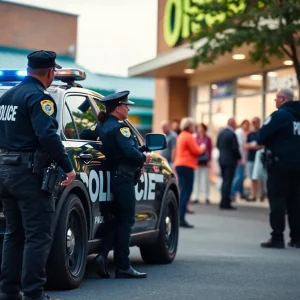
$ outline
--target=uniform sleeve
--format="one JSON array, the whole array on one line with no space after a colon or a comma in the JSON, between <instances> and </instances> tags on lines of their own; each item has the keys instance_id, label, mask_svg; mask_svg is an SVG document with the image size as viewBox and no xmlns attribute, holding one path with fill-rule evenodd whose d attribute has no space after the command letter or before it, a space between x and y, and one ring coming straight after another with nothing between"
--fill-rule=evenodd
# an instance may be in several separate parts
<instances>
[{"instance_id":1,"label":"uniform sleeve","mask_svg":"<svg viewBox=\"0 0 300 300\"><path fill-rule=\"evenodd\" d=\"M97 124L96 124L91 127L92 128L85 129L82 131L81 131L79 135L80 139L86 140L90 140L95 141L99 138L97 127Z\"/></svg>"},{"instance_id":2,"label":"uniform sleeve","mask_svg":"<svg viewBox=\"0 0 300 300\"><path fill-rule=\"evenodd\" d=\"M143 154L136 148L135 143L133 139L132 134L129 127L127 127L124 123L124 126L117 127L115 130L115 134L117 143L124 155L126 157L134 159L139 163L141 164L146 160L146 156Z\"/></svg>"},{"instance_id":3,"label":"uniform sleeve","mask_svg":"<svg viewBox=\"0 0 300 300\"><path fill-rule=\"evenodd\" d=\"M258 137L257 144L259 145L263 145L268 146L268 145L274 138L278 131L284 124L283 125L284 118L282 112L278 111L276 111L268 117L261 128L258 133Z\"/></svg>"},{"instance_id":4,"label":"uniform sleeve","mask_svg":"<svg viewBox=\"0 0 300 300\"><path fill-rule=\"evenodd\" d=\"M54 101L50 95L44 94L33 94L30 103L28 104L28 108L32 125L34 132L38 139L42 148L43 148L48 152L52 159L56 161L65 173L71 172L73 168L71 163L62 143L61 139L57 133L58 125L56 118L57 109Z\"/></svg>"}]
</instances>

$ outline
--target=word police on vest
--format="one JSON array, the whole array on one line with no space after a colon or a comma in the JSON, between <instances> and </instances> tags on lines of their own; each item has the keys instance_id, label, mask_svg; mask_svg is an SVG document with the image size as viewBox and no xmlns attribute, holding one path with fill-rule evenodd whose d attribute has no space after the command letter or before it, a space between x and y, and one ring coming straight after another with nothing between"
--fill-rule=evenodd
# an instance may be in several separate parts
<instances>
[{"instance_id":1,"label":"word police on vest","mask_svg":"<svg viewBox=\"0 0 300 300\"><path fill-rule=\"evenodd\" d=\"M293 121L295 122L293 122L294 128L294 135L300 135L300 122Z\"/></svg>"},{"instance_id":2,"label":"word police on vest","mask_svg":"<svg viewBox=\"0 0 300 300\"><path fill-rule=\"evenodd\" d=\"M0 120L3 121L13 121L17 120L15 118L16 112L18 108L18 106L8 105L1 105L0 108Z\"/></svg>"}]
</instances>

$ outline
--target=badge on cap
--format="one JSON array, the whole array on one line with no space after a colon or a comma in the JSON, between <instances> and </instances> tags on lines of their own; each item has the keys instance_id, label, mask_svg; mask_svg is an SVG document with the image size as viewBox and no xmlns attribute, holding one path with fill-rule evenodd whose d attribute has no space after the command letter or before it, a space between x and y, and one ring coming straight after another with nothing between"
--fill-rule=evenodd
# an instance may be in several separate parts
<instances>
[{"instance_id":1,"label":"badge on cap","mask_svg":"<svg viewBox=\"0 0 300 300\"><path fill-rule=\"evenodd\" d=\"M54 103L52 101L48 100L42 100L40 103L43 111L49 116L51 116L54 112Z\"/></svg>"},{"instance_id":2,"label":"badge on cap","mask_svg":"<svg viewBox=\"0 0 300 300\"><path fill-rule=\"evenodd\" d=\"M120 128L120 131L122 135L128 138L131 136L130 129L127 127L124 127Z\"/></svg>"}]
</instances>

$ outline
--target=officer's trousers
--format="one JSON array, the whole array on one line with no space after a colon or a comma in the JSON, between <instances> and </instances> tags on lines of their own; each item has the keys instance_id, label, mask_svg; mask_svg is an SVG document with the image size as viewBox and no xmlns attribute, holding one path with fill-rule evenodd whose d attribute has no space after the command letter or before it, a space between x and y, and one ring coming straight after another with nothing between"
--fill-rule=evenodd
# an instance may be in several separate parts
<instances>
[{"instance_id":1,"label":"officer's trousers","mask_svg":"<svg viewBox=\"0 0 300 300\"><path fill-rule=\"evenodd\" d=\"M106 256L111 249L114 248L114 257L116 269L127 270L130 266L129 253L130 255L129 245L132 228L135 222L135 206L136 202L135 193L134 178L129 174L123 173L121 174L112 172L111 183L111 190L114 197L115 206L114 207L114 221L111 223L104 236L104 241L100 253Z\"/></svg>"},{"instance_id":2,"label":"officer's trousers","mask_svg":"<svg viewBox=\"0 0 300 300\"><path fill-rule=\"evenodd\" d=\"M46 263L51 245L52 235L51 233L55 207L53 199L51 195L45 192L41 191L42 178L31 171L25 163L17 166L5 165L0 165L0 196L3 203L5 218L6 216L6 233L4 239L1 272L1 291L8 294L13 294L19 292L21 287L26 297L38 298L41 296L46 279L45 268Z\"/></svg>"},{"instance_id":3,"label":"officer's trousers","mask_svg":"<svg viewBox=\"0 0 300 300\"><path fill-rule=\"evenodd\" d=\"M275 169L273 168L268 170L268 175L267 186L270 205L270 223L272 230L272 239L278 241L282 241L285 228L285 216L287 212L289 226L290 228L290 238L295 241L300 241L300 170L295 170Z\"/></svg>"}]
</instances>

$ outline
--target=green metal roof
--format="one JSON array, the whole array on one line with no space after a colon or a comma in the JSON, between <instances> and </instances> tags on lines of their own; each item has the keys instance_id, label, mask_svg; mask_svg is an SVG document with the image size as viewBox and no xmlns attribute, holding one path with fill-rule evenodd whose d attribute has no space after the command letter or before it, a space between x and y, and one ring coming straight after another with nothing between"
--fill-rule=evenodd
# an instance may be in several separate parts
<instances>
[{"instance_id":1,"label":"green metal roof","mask_svg":"<svg viewBox=\"0 0 300 300\"><path fill-rule=\"evenodd\" d=\"M150 78L131 78L92 73L76 63L74 58L62 55L58 55L56 60L58 64L65 68L76 68L83 69L86 73L86 80L81 84L86 88L94 90L104 95L104 96L117 91L126 90L130 90L130 98L134 101L137 106L148 106L152 107L154 95L154 80ZM32 50L19 49L8 47L0 46L0 69L12 69L25 68L27 64L27 56Z\"/></svg>"}]
</instances>

